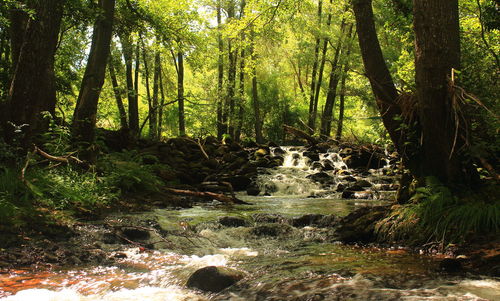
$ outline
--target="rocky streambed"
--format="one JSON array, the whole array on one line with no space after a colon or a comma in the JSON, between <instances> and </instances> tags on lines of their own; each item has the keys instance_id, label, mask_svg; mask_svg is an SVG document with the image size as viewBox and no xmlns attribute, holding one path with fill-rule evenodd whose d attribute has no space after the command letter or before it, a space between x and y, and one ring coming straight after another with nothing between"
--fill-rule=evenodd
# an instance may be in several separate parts
<instances>
[{"instance_id":1,"label":"rocky streambed","mask_svg":"<svg viewBox=\"0 0 500 301\"><path fill-rule=\"evenodd\" d=\"M71 228L40 230L39 236L19 237L24 243L1 252L0 296L10 300L206 300L425 300L494 300L500 298L500 282L494 277L471 276L466 254L457 249L454 254L422 254L416 249L380 244L374 230L375 223L387 213L397 188L395 166L397 158L379 148L359 147L323 143L312 147L287 147L250 145L244 148L236 144L221 144L212 140L197 141L181 138L145 147L142 151L153 162L160 162L166 166L156 172L172 187L229 194L236 190L237 197L253 205L230 205L216 201L162 194L144 211L128 213L111 213L101 219L74 224Z\"/></svg>"}]
</instances>

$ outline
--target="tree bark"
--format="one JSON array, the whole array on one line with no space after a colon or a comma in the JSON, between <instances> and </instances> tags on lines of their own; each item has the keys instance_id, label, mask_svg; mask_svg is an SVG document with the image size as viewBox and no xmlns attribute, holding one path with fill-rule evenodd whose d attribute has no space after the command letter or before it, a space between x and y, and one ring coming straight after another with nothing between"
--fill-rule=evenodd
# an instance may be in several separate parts
<instances>
[{"instance_id":1,"label":"tree bark","mask_svg":"<svg viewBox=\"0 0 500 301\"><path fill-rule=\"evenodd\" d=\"M238 142L240 141L241 133L243 125L244 112L245 94L245 49L241 50L240 60L239 83L239 101L238 105L239 109L237 121L237 126L235 132L235 141Z\"/></svg>"},{"instance_id":2,"label":"tree bark","mask_svg":"<svg viewBox=\"0 0 500 301\"><path fill-rule=\"evenodd\" d=\"M163 81L163 74L162 69L160 64L159 82L160 96L161 96L160 105L158 109L158 138L162 139L161 138L162 136L163 124L163 110L165 103L165 99ZM161 64L161 59L160 62Z\"/></svg>"},{"instance_id":3,"label":"tree bark","mask_svg":"<svg viewBox=\"0 0 500 301\"><path fill-rule=\"evenodd\" d=\"M423 176L435 176L445 183L450 184L457 184L466 180L458 154L465 142L462 138L463 133L455 114L459 108L455 106L454 102L450 93L449 80L452 70L460 68L460 49L458 0L414 0L415 62L417 96L419 112L419 118L422 131L422 155L423 161L421 167Z\"/></svg>"},{"instance_id":4,"label":"tree bark","mask_svg":"<svg viewBox=\"0 0 500 301\"><path fill-rule=\"evenodd\" d=\"M397 102L398 94L384 59L376 32L372 7L372 0L353 0L353 8L355 16L359 44L362 56L366 74L370 82L383 123L397 149L401 155L404 155L403 146L403 137L401 131L401 110Z\"/></svg>"},{"instance_id":5,"label":"tree bark","mask_svg":"<svg viewBox=\"0 0 500 301\"><path fill-rule=\"evenodd\" d=\"M54 60L63 12L64 2L56 0L30 2L27 7L33 11L33 17L28 19L24 26L24 21L18 23L19 28L12 22L12 30L20 30L12 36L13 40L12 47L14 69L8 97L8 120L17 125L28 124L25 134L25 146L28 146L32 136L45 128L41 120L40 112L46 111L55 114L56 93L55 84Z\"/></svg>"},{"instance_id":6,"label":"tree bark","mask_svg":"<svg viewBox=\"0 0 500 301\"><path fill-rule=\"evenodd\" d=\"M104 82L107 62L110 51L115 4L115 0L99 0L98 6L102 11L102 16L100 15L97 20L94 27L92 43L84 76L82 82L73 118L72 133L74 139L90 144L94 142L95 134L94 130L96 122L97 107L100 94Z\"/></svg>"},{"instance_id":7,"label":"tree bark","mask_svg":"<svg viewBox=\"0 0 500 301\"><path fill-rule=\"evenodd\" d=\"M340 55L342 51L345 32L345 22L346 21L342 20L341 31L337 44L330 74L328 90L323 113L321 121L321 135L325 137L329 137L331 130L331 125L333 114L333 110L335 103L337 92L337 88L341 73ZM352 29L352 25L350 25L349 30L349 36Z\"/></svg>"},{"instance_id":8,"label":"tree bark","mask_svg":"<svg viewBox=\"0 0 500 301\"><path fill-rule=\"evenodd\" d=\"M254 32L251 33L251 38L250 55L252 63L252 103L254 111L254 117L255 121L254 125L256 141L258 143L263 143L262 126L261 116L260 111L260 107L258 95L257 75L256 64L256 56L254 47L255 41Z\"/></svg>"},{"instance_id":9,"label":"tree bark","mask_svg":"<svg viewBox=\"0 0 500 301\"><path fill-rule=\"evenodd\" d=\"M227 115L227 121L228 134L234 139L235 117L235 95L236 81L237 49L233 47L232 38L228 38L228 59L229 63L228 70L227 97L226 103L227 109L226 113ZM228 23L235 17L235 6L233 0L229 0L228 15Z\"/></svg>"},{"instance_id":10,"label":"tree bark","mask_svg":"<svg viewBox=\"0 0 500 301\"><path fill-rule=\"evenodd\" d=\"M159 49L155 53L154 71L153 80L153 89L152 108L152 112L150 112L151 118L150 116L152 126L151 129L152 133L151 134L151 138L156 140L159 139L158 130L158 123L159 89L160 82L161 66L161 59Z\"/></svg>"},{"instance_id":11,"label":"tree bark","mask_svg":"<svg viewBox=\"0 0 500 301\"><path fill-rule=\"evenodd\" d=\"M349 35L347 50L345 58L345 61L342 73L342 77L340 90L339 109L339 114L335 139L340 140L342 136L345 105L346 86L346 82L348 74L350 68L349 59L351 51L352 45L351 32Z\"/></svg>"},{"instance_id":12,"label":"tree bark","mask_svg":"<svg viewBox=\"0 0 500 301\"><path fill-rule=\"evenodd\" d=\"M225 126L224 115L224 103L223 90L224 68L224 58L223 54L224 50L224 44L221 31L222 30L221 17L221 0L217 0L217 23L218 33L217 37L218 43L218 74L217 97L217 139L221 140L226 132Z\"/></svg>"},{"instance_id":13,"label":"tree bark","mask_svg":"<svg viewBox=\"0 0 500 301\"><path fill-rule=\"evenodd\" d=\"M314 116L314 103L316 87L316 79L318 66L318 62L320 43L320 39L321 38L317 37L315 42L314 55L313 67L311 75L310 95L309 108L308 125L309 129L308 130L311 135L315 133L316 122ZM322 7L322 0L318 0L318 10L317 14L318 18L318 24L321 25Z\"/></svg>"},{"instance_id":14,"label":"tree bark","mask_svg":"<svg viewBox=\"0 0 500 301\"><path fill-rule=\"evenodd\" d=\"M150 72L148 60L147 55L147 51L141 36L141 42L143 59L144 69L144 73L146 88L146 94L148 105L149 135L151 139L154 139L156 132L156 117L154 111L154 107L152 103L152 100L150 88L150 84L149 80L150 78Z\"/></svg>"},{"instance_id":15,"label":"tree bark","mask_svg":"<svg viewBox=\"0 0 500 301\"><path fill-rule=\"evenodd\" d=\"M127 114L125 110L125 109L122 98L122 90L121 90L117 80L116 72L114 66L114 62L112 54L110 54L108 63L108 67L115 97L119 114L120 121L120 125L122 130L128 129Z\"/></svg>"},{"instance_id":16,"label":"tree bark","mask_svg":"<svg viewBox=\"0 0 500 301\"><path fill-rule=\"evenodd\" d=\"M133 47L130 32L119 33L119 36L122 46L123 55L125 63L126 71L127 96L128 100L128 105L129 125L131 133L134 137L138 134L139 130L139 120L138 103L135 94L133 75L133 66L132 68L133 60L132 58L133 54Z\"/></svg>"},{"instance_id":17,"label":"tree bark","mask_svg":"<svg viewBox=\"0 0 500 301\"><path fill-rule=\"evenodd\" d=\"M178 81L177 85L178 93L177 97L178 103L178 109L179 131L179 136L185 136L185 123L184 100L184 57L183 52L179 50L177 55L178 63L177 61L178 67Z\"/></svg>"}]
</instances>

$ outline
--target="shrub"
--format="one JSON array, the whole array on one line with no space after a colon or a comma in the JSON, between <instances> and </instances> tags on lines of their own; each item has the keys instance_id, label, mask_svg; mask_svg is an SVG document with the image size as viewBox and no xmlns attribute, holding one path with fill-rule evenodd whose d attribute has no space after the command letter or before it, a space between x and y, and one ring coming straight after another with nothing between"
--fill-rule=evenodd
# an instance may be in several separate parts
<instances>
[{"instance_id":1,"label":"shrub","mask_svg":"<svg viewBox=\"0 0 500 301\"><path fill-rule=\"evenodd\" d=\"M450 190L433 177L427 177L426 186L418 188L411 199L412 203L395 209L391 215L378 224L377 229L381 236L392 239L411 238L417 240L436 240L444 243L462 241L473 234L492 234L500 232L500 202L497 191L484 191L480 193L470 193L470 195L458 197L452 194Z\"/></svg>"}]
</instances>

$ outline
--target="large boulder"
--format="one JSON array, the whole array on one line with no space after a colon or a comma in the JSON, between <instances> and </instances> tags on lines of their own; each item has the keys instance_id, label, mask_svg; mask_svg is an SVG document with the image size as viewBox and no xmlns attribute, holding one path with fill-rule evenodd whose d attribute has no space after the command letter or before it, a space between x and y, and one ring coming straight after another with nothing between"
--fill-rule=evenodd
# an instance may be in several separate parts
<instances>
[{"instance_id":1,"label":"large boulder","mask_svg":"<svg viewBox=\"0 0 500 301\"><path fill-rule=\"evenodd\" d=\"M267 224L262 224L254 227L251 231L252 234L256 236L265 236L276 237L288 234L291 230L292 229L290 225L278 223L269 223Z\"/></svg>"},{"instance_id":2,"label":"large boulder","mask_svg":"<svg viewBox=\"0 0 500 301\"><path fill-rule=\"evenodd\" d=\"M334 215L325 215L327 216L320 214L308 214L292 219L291 222L292 226L296 227L300 227L313 226L324 228L325 227L331 227L335 225L338 221L338 217Z\"/></svg>"},{"instance_id":3,"label":"large boulder","mask_svg":"<svg viewBox=\"0 0 500 301\"><path fill-rule=\"evenodd\" d=\"M315 182L321 183L322 184L333 183L333 177L324 172L319 172L311 175L309 175L305 178L308 178Z\"/></svg>"},{"instance_id":4,"label":"large boulder","mask_svg":"<svg viewBox=\"0 0 500 301\"><path fill-rule=\"evenodd\" d=\"M339 223L339 226L336 230L337 239L345 243L368 243L376 240L375 227L376 223L378 222L386 216L389 210L389 206L378 206L374 207L363 207L356 210L341 219Z\"/></svg>"},{"instance_id":5,"label":"large boulder","mask_svg":"<svg viewBox=\"0 0 500 301\"><path fill-rule=\"evenodd\" d=\"M207 292L217 293L234 284L243 278L243 274L241 272L231 269L225 267L207 266L196 271L190 276L186 284L187 287L190 288L198 289L202 291Z\"/></svg>"},{"instance_id":6,"label":"large boulder","mask_svg":"<svg viewBox=\"0 0 500 301\"><path fill-rule=\"evenodd\" d=\"M219 223L224 226L229 227L244 227L248 225L247 221L245 219L238 217L229 216L225 216L220 218L219 219Z\"/></svg>"}]
</instances>

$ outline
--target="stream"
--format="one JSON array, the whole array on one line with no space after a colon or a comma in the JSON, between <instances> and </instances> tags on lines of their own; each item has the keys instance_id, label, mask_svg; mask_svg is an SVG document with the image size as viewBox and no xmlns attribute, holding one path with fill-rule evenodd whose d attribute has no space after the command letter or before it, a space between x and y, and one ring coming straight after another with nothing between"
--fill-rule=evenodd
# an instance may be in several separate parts
<instances>
[{"instance_id":1,"label":"stream","mask_svg":"<svg viewBox=\"0 0 500 301\"><path fill-rule=\"evenodd\" d=\"M329 223L338 216L345 216L357 208L387 204L394 191L383 191L382 186L389 184L378 182L384 171L372 170L362 178L374 184L369 192L359 192L370 197L344 200L336 189L346 175L339 176L337 170L347 168L337 153L321 154L321 162L331 164L334 168L324 172L332 178L321 183L312 181L310 176L318 173L319 166L312 166L300 148L285 148L283 166L263 171L258 180L262 192L257 196L237 195L242 199L253 204L229 206L216 202L201 204L188 209L162 209L132 214L118 214L107 217L106 223L146 225L162 234L148 237L146 242L154 246L154 250L135 247L124 248L122 243L112 239L104 240L106 229L92 224L80 226L83 234L79 239L89 243L98 242L104 250L116 259L113 264L56 268L48 270L14 270L0 275L0 301L27 300L46 301L73 300L91 301L96 300L334 300L500 300L500 279L466 275L453 275L440 272L438 261L432 257L411 253L408 249L345 245L336 241ZM244 279L218 294L210 294L186 288L185 284L192 272L207 266L219 266L235 269L244 273ZM313 214L321 217L318 223L304 224L304 216ZM360 178L354 173L347 173L352 177Z\"/></svg>"}]
</instances>

